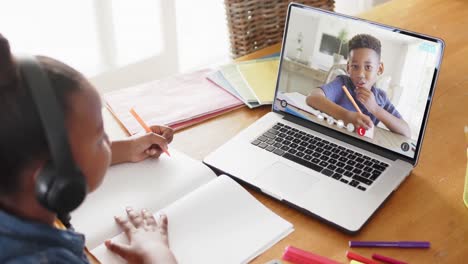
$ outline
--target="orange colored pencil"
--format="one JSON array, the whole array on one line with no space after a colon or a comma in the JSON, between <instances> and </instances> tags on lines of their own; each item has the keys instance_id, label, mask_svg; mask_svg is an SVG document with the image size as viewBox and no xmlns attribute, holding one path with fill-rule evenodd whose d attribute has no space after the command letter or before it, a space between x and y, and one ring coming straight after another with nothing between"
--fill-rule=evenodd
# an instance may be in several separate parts
<instances>
[{"instance_id":1,"label":"orange colored pencil","mask_svg":"<svg viewBox=\"0 0 468 264\"><path fill-rule=\"evenodd\" d=\"M153 131L150 128L136 112L133 107L132 109L131 107L130 112L132 115L137 121L145 130L147 133L151 133Z\"/></svg>"},{"instance_id":2,"label":"orange colored pencil","mask_svg":"<svg viewBox=\"0 0 468 264\"><path fill-rule=\"evenodd\" d=\"M353 105L358 112L362 114L362 112L351 95L347 89L345 85L343 85L342 88L346 95Z\"/></svg>"},{"instance_id":3,"label":"orange colored pencil","mask_svg":"<svg viewBox=\"0 0 468 264\"><path fill-rule=\"evenodd\" d=\"M152 131L151 129L143 120L136 112L133 107L130 110L130 112L132 115L137 121L145 130L148 133L152 133ZM169 157L170 155L170 154L166 148L161 147L162 151L166 153Z\"/></svg>"}]
</instances>

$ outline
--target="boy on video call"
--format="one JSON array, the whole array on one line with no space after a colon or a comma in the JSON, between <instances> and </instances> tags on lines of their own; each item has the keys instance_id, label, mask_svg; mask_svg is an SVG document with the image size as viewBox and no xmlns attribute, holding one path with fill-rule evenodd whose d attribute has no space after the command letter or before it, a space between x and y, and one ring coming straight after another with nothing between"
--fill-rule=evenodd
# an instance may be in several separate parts
<instances>
[{"instance_id":1,"label":"boy on video call","mask_svg":"<svg viewBox=\"0 0 468 264\"><path fill-rule=\"evenodd\" d=\"M352 123L355 128L362 127L367 130L381 122L391 131L410 138L410 130L408 125L386 95L384 91L376 87L375 84L378 78L384 71L384 65L381 59L381 42L376 38L367 34L358 34L351 39L348 43L349 52L347 66L348 75L340 75L330 82L312 90L306 100L307 104L334 117L336 119L342 120L346 123ZM342 85L345 86L362 112L362 114L357 111L343 90Z\"/></svg>"}]
</instances>

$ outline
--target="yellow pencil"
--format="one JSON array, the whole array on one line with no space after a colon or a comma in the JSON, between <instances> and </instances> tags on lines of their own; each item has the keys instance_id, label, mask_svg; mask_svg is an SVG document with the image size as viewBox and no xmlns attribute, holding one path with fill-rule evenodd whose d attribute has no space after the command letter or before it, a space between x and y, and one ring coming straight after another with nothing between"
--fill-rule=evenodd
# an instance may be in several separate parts
<instances>
[{"instance_id":1,"label":"yellow pencil","mask_svg":"<svg viewBox=\"0 0 468 264\"><path fill-rule=\"evenodd\" d=\"M130 112L132 115L137 121L145 130L148 133L152 133L152 131L151 129L143 120L136 112L133 107L132 109L131 107ZM166 148L161 147L162 151L165 152L169 157L170 155L170 154Z\"/></svg>"},{"instance_id":2,"label":"yellow pencil","mask_svg":"<svg viewBox=\"0 0 468 264\"><path fill-rule=\"evenodd\" d=\"M357 111L362 114L362 112L351 95L347 89L345 85L343 85L342 88L345 93Z\"/></svg>"}]
</instances>

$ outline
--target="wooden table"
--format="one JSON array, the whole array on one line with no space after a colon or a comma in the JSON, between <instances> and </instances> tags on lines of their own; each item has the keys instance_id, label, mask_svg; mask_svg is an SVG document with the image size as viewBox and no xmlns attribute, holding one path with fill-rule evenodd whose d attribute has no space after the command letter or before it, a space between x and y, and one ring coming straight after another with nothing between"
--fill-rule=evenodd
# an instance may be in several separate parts
<instances>
[{"instance_id":1,"label":"wooden table","mask_svg":"<svg viewBox=\"0 0 468 264\"><path fill-rule=\"evenodd\" d=\"M295 231L256 259L252 263L264 263L273 259L280 259L285 246L291 245L323 255L343 263L348 262L345 256L349 240L426 240L432 243L431 249L425 250L384 249L352 249L358 253L370 257L374 252L400 259L410 263L468 263L468 209L463 205L462 197L466 164L466 146L462 127L468 124L468 0L393 0L361 15L363 18L423 33L440 37L446 41L446 49L425 136L419 163L410 176L388 200L358 235L349 236L311 217L305 215L259 193L251 191L261 202L294 225ZM270 106L251 110L246 107L178 132L172 146L200 160L270 110ZM279 51L280 46L276 45L246 57L248 59Z\"/></svg>"}]
</instances>

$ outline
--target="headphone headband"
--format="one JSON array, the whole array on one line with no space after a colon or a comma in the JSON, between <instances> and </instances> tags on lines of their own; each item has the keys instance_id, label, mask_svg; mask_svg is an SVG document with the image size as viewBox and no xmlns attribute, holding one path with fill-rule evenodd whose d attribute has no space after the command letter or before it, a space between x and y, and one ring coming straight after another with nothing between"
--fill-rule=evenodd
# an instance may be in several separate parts
<instances>
[{"instance_id":1,"label":"headphone headband","mask_svg":"<svg viewBox=\"0 0 468 264\"><path fill-rule=\"evenodd\" d=\"M65 125L65 120L64 109L61 108L56 95L46 74L36 59L30 56L17 59L22 79L25 87L27 87L38 112L50 152L51 160L45 164L36 180L36 194L39 202L48 209L57 213L61 216L65 215L79 206L85 198L87 185L84 177L79 169L73 160Z\"/></svg>"},{"instance_id":2,"label":"headphone headband","mask_svg":"<svg viewBox=\"0 0 468 264\"><path fill-rule=\"evenodd\" d=\"M72 159L69 144L63 144L63 142L69 142L64 124L65 116L58 102L57 96L52 89L52 86L49 80L43 71L37 60L33 57L21 57L18 61L23 79L28 87L34 103L38 111L50 151L51 158L54 162L55 167L59 173L66 172L69 168L74 167L74 163Z\"/></svg>"}]
</instances>

